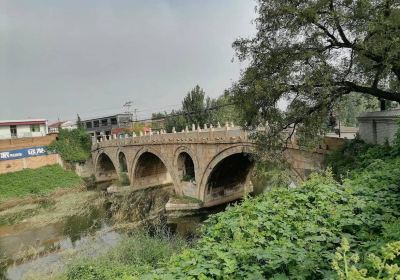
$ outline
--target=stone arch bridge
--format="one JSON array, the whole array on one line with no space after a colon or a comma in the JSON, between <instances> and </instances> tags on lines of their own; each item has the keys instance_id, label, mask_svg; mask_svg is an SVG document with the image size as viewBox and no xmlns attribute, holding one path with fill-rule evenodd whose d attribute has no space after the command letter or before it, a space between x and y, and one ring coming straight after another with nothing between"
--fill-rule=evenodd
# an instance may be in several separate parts
<instances>
[{"instance_id":1,"label":"stone arch bridge","mask_svg":"<svg viewBox=\"0 0 400 280\"><path fill-rule=\"evenodd\" d=\"M192 197L202 201L204 208L232 201L242 197L247 192L253 191L250 176L253 165L254 144L250 139L247 132L238 127L225 126L224 128L212 128L186 130L182 132L149 134L142 136L127 136L123 138L112 136L104 137L92 145L92 158L94 162L96 181L116 180L120 176L127 176L133 189L141 189L172 184L176 194ZM318 170L322 168L325 150L304 151L294 147L287 149L288 159L296 176L302 181L312 170Z\"/></svg>"}]
</instances>

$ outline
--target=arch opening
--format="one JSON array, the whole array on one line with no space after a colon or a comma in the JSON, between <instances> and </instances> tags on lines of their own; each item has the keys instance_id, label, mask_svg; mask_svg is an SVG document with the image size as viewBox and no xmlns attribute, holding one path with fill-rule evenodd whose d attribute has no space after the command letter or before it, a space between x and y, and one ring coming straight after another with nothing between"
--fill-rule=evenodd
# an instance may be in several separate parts
<instances>
[{"instance_id":1,"label":"arch opening","mask_svg":"<svg viewBox=\"0 0 400 280\"><path fill-rule=\"evenodd\" d=\"M238 153L229 156L220 161L213 169L207 181L206 188L205 201L209 201L221 199L226 197L239 196L243 195L245 189L250 183L250 171L254 165L254 161L249 153Z\"/></svg>"},{"instance_id":2,"label":"arch opening","mask_svg":"<svg viewBox=\"0 0 400 280\"><path fill-rule=\"evenodd\" d=\"M139 158L136 165L134 173L134 178L133 182L135 187L140 187L140 188L156 186L170 184L173 182L170 174L167 168L160 158L154 154L150 152L144 152Z\"/></svg>"},{"instance_id":3,"label":"arch opening","mask_svg":"<svg viewBox=\"0 0 400 280\"><path fill-rule=\"evenodd\" d=\"M104 153L103 153L99 156L97 166L97 176L99 180L113 180L118 178L117 172L115 167L112 161L109 156Z\"/></svg>"},{"instance_id":4,"label":"arch opening","mask_svg":"<svg viewBox=\"0 0 400 280\"><path fill-rule=\"evenodd\" d=\"M182 181L191 182L195 181L195 170L194 163L191 157L188 153L184 152L183 152L179 154L178 159L178 172L179 176Z\"/></svg>"},{"instance_id":5,"label":"arch opening","mask_svg":"<svg viewBox=\"0 0 400 280\"><path fill-rule=\"evenodd\" d=\"M118 156L119 164L119 168L120 170L118 171L126 173L128 172L127 162L125 154L122 152L120 152Z\"/></svg>"}]
</instances>

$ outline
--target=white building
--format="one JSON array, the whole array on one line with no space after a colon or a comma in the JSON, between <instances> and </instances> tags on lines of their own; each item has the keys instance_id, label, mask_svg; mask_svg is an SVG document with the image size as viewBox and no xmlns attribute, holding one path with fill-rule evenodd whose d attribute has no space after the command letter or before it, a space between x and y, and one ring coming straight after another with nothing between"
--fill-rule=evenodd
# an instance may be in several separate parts
<instances>
[{"instance_id":1,"label":"white building","mask_svg":"<svg viewBox=\"0 0 400 280\"><path fill-rule=\"evenodd\" d=\"M70 130L77 129L77 125L76 121L58 121L60 122L53 123L48 126L48 129L49 133L58 133L60 128Z\"/></svg>"},{"instance_id":2,"label":"white building","mask_svg":"<svg viewBox=\"0 0 400 280\"><path fill-rule=\"evenodd\" d=\"M47 133L47 120L43 119L29 119L27 120L10 120L0 121L0 139L24 138L27 137L36 137L45 136Z\"/></svg>"}]
</instances>

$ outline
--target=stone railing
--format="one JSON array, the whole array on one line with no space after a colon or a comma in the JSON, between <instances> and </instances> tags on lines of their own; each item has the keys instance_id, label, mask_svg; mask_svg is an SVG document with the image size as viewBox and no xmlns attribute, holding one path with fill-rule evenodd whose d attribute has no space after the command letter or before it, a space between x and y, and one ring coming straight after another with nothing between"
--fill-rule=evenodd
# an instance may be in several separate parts
<instances>
[{"instance_id":1,"label":"stone railing","mask_svg":"<svg viewBox=\"0 0 400 280\"><path fill-rule=\"evenodd\" d=\"M218 126L216 127L204 125L203 128L193 125L191 129L187 127L179 133L174 128L172 133L167 133L163 130L155 132L151 131L145 134L140 133L140 135L132 134L125 134L118 137L116 135L102 136L99 140L93 137L93 149L114 146L134 145L157 144L190 143L223 143L246 142L251 142L248 136L248 132L237 126L232 123L226 123L224 127Z\"/></svg>"}]
</instances>

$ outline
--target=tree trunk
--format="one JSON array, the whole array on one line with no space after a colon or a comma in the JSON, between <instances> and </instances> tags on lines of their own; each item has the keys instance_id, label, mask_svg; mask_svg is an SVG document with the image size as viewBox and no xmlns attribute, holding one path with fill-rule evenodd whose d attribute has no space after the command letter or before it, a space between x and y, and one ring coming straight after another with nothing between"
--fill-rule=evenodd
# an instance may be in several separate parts
<instances>
[{"instance_id":1,"label":"tree trunk","mask_svg":"<svg viewBox=\"0 0 400 280\"><path fill-rule=\"evenodd\" d=\"M381 111L385 111L386 109L386 104L387 106L386 101L385 99L379 99L380 103L380 109Z\"/></svg>"}]
</instances>

